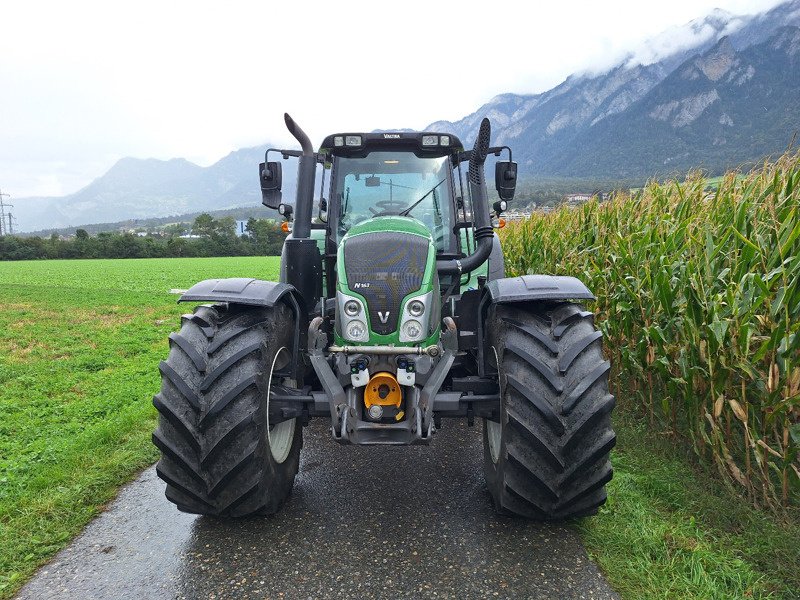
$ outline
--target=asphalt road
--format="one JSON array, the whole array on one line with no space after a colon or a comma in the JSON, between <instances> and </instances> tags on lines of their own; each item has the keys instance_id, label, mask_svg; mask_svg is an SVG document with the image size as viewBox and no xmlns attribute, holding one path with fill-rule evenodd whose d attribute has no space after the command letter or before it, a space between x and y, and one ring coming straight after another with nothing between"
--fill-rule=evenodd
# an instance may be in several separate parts
<instances>
[{"instance_id":1,"label":"asphalt road","mask_svg":"<svg viewBox=\"0 0 800 600\"><path fill-rule=\"evenodd\" d=\"M122 491L108 509L19 592L18 599L67 599L356 598L618 598L586 554L576 534L569 527L532 523L495 515L483 481L481 427L467 428L463 422L447 422L429 447L341 447L330 440L322 420L306 429L301 469L287 505L274 517L226 522L179 513L164 497L162 484L151 467Z\"/></svg>"}]
</instances>

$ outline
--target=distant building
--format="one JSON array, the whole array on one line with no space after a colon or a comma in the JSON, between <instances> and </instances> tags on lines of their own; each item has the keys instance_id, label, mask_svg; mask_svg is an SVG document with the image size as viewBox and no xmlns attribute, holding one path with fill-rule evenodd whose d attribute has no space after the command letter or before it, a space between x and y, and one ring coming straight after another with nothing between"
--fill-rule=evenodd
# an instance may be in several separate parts
<instances>
[{"instance_id":1,"label":"distant building","mask_svg":"<svg viewBox=\"0 0 800 600\"><path fill-rule=\"evenodd\" d=\"M249 232L247 230L247 220L237 220L235 223L235 231L236 235L240 237L244 235L249 235Z\"/></svg>"},{"instance_id":2,"label":"distant building","mask_svg":"<svg viewBox=\"0 0 800 600\"><path fill-rule=\"evenodd\" d=\"M526 210L521 210L519 211L510 211L502 214L502 218L508 222L513 221L521 221L526 219L530 217L531 212Z\"/></svg>"},{"instance_id":3,"label":"distant building","mask_svg":"<svg viewBox=\"0 0 800 600\"><path fill-rule=\"evenodd\" d=\"M564 199L567 204L577 205L586 202L590 200L592 196L591 194L581 193L576 193L572 194L567 194Z\"/></svg>"}]
</instances>

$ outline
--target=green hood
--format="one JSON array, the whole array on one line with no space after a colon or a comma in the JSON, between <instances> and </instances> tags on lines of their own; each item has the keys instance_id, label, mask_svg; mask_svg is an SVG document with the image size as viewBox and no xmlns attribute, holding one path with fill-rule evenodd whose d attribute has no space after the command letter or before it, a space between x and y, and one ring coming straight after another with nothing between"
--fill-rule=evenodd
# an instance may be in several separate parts
<instances>
[{"instance_id":1,"label":"green hood","mask_svg":"<svg viewBox=\"0 0 800 600\"><path fill-rule=\"evenodd\" d=\"M382 216L369 219L352 226L343 239L343 242L351 237L367 233L382 232L391 232L408 233L425 237L431 238L430 232L422 222L413 217L399 216Z\"/></svg>"},{"instance_id":2,"label":"green hood","mask_svg":"<svg viewBox=\"0 0 800 600\"><path fill-rule=\"evenodd\" d=\"M367 323L368 340L356 341L344 338L342 333L351 319L341 313L342 305L338 301L335 336L337 344L354 345L389 345L402 346L429 345L438 341L440 306L435 246L429 231L423 223L412 217L394 216L382 216L363 221L351 227L339 246L337 256L337 291L342 295L358 299L366 309L358 318ZM423 340L400 341L402 325L412 318L406 310L407 303L435 291L426 300L426 310L422 317L414 319L422 324Z\"/></svg>"}]
</instances>

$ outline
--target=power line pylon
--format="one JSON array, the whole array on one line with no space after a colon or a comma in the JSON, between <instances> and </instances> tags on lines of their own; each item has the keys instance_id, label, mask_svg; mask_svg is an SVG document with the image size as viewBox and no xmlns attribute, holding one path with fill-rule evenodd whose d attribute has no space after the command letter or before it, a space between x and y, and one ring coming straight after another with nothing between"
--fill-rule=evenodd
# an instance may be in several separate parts
<instances>
[{"instance_id":1,"label":"power line pylon","mask_svg":"<svg viewBox=\"0 0 800 600\"><path fill-rule=\"evenodd\" d=\"M0 236L5 235L9 235L14 232L11 223L11 216L9 212L8 219L8 224L6 227L6 214L5 212L6 208L13 208L13 205L4 203L3 197L10 197L10 195L3 193L0 189Z\"/></svg>"}]
</instances>

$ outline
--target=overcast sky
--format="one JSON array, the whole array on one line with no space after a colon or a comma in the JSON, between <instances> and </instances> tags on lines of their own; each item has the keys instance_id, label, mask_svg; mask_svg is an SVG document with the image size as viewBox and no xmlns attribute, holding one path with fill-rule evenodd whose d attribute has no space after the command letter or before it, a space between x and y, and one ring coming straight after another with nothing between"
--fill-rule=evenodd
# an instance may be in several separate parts
<instances>
[{"instance_id":1,"label":"overcast sky","mask_svg":"<svg viewBox=\"0 0 800 600\"><path fill-rule=\"evenodd\" d=\"M439 119L458 120L500 92L537 93L555 86L573 72L604 70L632 51L649 60L683 40L679 34L662 36L648 46L645 41L670 28L705 15L717 6L734 14L756 13L776 5L780 0L671 0L667 2L572 0L549 2L438 2L434 0L311 2L138 0L134 2L38 1L4 1L0 7L0 190L17 198L33 195L59 195L75 192L125 156L168 158L183 157L205 166L240 147L270 143L291 144L281 116L288 110L316 144L333 131L423 127Z\"/></svg>"}]
</instances>

